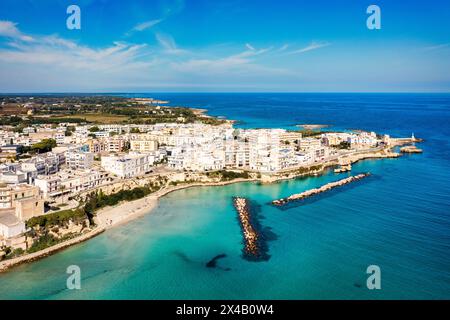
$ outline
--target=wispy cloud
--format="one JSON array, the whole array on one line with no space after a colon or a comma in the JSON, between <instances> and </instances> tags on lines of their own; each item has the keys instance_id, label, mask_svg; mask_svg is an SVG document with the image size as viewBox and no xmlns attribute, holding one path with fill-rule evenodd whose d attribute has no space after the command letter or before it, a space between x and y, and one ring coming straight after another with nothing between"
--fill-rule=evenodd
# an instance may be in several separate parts
<instances>
[{"instance_id":1,"label":"wispy cloud","mask_svg":"<svg viewBox=\"0 0 450 320\"><path fill-rule=\"evenodd\" d=\"M159 33L159 32L155 34L156 39L163 49L165 53L173 55L178 55L183 54L189 52L187 50L179 49L173 37L167 34Z\"/></svg>"},{"instance_id":2,"label":"wispy cloud","mask_svg":"<svg viewBox=\"0 0 450 320\"><path fill-rule=\"evenodd\" d=\"M0 62L15 63L22 65L46 65L50 67L69 67L75 69L84 69L93 71L98 70L105 70L112 71L123 66L132 67L135 62L145 54L144 49L148 46L145 44L130 44L123 42L115 42L110 46L97 49L81 45L73 41L62 38L56 35L40 36L31 36L23 33L17 28L15 23L2 21L0 23L0 35L14 39L14 41L6 43L5 48L0 49Z\"/></svg>"},{"instance_id":3,"label":"wispy cloud","mask_svg":"<svg viewBox=\"0 0 450 320\"><path fill-rule=\"evenodd\" d=\"M6 37L23 41L33 41L33 37L24 34L16 27L18 23L14 23L10 21L8 21L0 20L0 36Z\"/></svg>"},{"instance_id":4,"label":"wispy cloud","mask_svg":"<svg viewBox=\"0 0 450 320\"><path fill-rule=\"evenodd\" d=\"M442 49L450 48L450 43L443 43L445 44L441 44L425 47L424 46L423 51L434 51Z\"/></svg>"},{"instance_id":5,"label":"wispy cloud","mask_svg":"<svg viewBox=\"0 0 450 320\"><path fill-rule=\"evenodd\" d=\"M332 45L328 42L314 42L316 41L312 42L307 46L303 48L291 51L286 53L287 55L298 54L304 53L307 52L325 47Z\"/></svg>"},{"instance_id":6,"label":"wispy cloud","mask_svg":"<svg viewBox=\"0 0 450 320\"><path fill-rule=\"evenodd\" d=\"M158 32L154 33L158 44L152 45L144 43L138 44L121 41L117 41L108 46L96 47L55 35L31 35L23 33L14 22L0 23L0 65L3 75L0 79L0 86L5 90L14 86L18 87L42 89L49 88L56 90L69 90L82 87L93 91L100 85L105 87L138 86L156 86L162 83L185 83L191 86L196 83L230 85L240 81L242 85L249 84L266 77L285 79L292 79L298 76L298 72L277 65L277 58L287 46L279 48L269 47L260 48L245 42L244 47L230 43L223 45L218 49L216 45L199 48L193 51L180 47L171 35ZM136 31L151 28L151 23L135 26ZM35 81L44 77L46 81Z\"/></svg>"},{"instance_id":7,"label":"wispy cloud","mask_svg":"<svg viewBox=\"0 0 450 320\"><path fill-rule=\"evenodd\" d=\"M141 32L151 28L165 20L163 19L153 19L155 20L151 20L140 23L136 25L129 31L124 35L129 36L137 32Z\"/></svg>"},{"instance_id":8,"label":"wispy cloud","mask_svg":"<svg viewBox=\"0 0 450 320\"><path fill-rule=\"evenodd\" d=\"M247 43L245 45L247 49L254 51L255 49L251 44Z\"/></svg>"},{"instance_id":9,"label":"wispy cloud","mask_svg":"<svg viewBox=\"0 0 450 320\"><path fill-rule=\"evenodd\" d=\"M292 76L297 75L293 72L283 68L278 68L274 66L268 66L258 63L259 57L270 55L273 51L273 47L263 48L258 50L251 46L251 48L246 44L245 46L247 50L223 57L211 58L194 58L184 61L171 63L171 67L178 72L197 74L213 74L219 76L223 76L227 75L234 76L259 76L263 75L267 76L271 75L288 76Z\"/></svg>"},{"instance_id":10,"label":"wispy cloud","mask_svg":"<svg viewBox=\"0 0 450 320\"><path fill-rule=\"evenodd\" d=\"M289 44L285 44L277 50L279 51L277 52L282 52L286 50L287 48L288 50Z\"/></svg>"}]
</instances>

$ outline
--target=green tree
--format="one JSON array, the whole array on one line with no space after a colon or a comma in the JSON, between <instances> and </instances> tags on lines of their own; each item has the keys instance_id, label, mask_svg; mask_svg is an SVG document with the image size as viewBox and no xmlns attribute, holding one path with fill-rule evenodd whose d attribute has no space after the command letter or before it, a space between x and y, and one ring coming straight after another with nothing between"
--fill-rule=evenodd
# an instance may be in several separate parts
<instances>
[{"instance_id":1,"label":"green tree","mask_svg":"<svg viewBox=\"0 0 450 320\"><path fill-rule=\"evenodd\" d=\"M57 145L56 140L52 139L44 139L39 142L32 145L31 150L32 152L43 153L51 151Z\"/></svg>"}]
</instances>

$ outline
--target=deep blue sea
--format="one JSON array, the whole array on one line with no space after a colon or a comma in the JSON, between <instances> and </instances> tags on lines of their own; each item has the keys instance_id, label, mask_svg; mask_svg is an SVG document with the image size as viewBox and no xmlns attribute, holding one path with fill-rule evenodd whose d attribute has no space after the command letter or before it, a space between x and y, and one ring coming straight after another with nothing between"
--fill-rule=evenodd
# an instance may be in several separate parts
<instances>
[{"instance_id":1,"label":"deep blue sea","mask_svg":"<svg viewBox=\"0 0 450 320\"><path fill-rule=\"evenodd\" d=\"M127 95L139 97L151 97L170 100L171 104L209 109L208 114L238 120L240 127L271 127L294 128L296 124L311 123L328 124L332 130L361 129L385 133L398 137L415 135L425 140L420 146L425 153L393 159L362 161L353 166L352 174L370 171L374 176L350 186L343 187L303 204L280 210L267 203L273 200L339 179L349 174L335 174L331 171L321 176L285 181L272 184L242 183L219 187L198 187L174 192L161 199L157 208L149 214L122 226L118 226L93 239L36 262L18 267L0 276L0 299L75 299L328 299L450 299L450 94L281 94L263 93L241 94L169 94ZM259 212L261 225L276 235L268 243L270 260L261 262L251 262L242 258L242 236L231 198L236 195L250 198ZM67 290L66 285L66 267L77 264L81 269L81 290ZM368 265L378 265L381 270L381 290L369 290L366 286ZM207 268L206 263L219 254L227 255L217 260L216 268Z\"/></svg>"}]
</instances>

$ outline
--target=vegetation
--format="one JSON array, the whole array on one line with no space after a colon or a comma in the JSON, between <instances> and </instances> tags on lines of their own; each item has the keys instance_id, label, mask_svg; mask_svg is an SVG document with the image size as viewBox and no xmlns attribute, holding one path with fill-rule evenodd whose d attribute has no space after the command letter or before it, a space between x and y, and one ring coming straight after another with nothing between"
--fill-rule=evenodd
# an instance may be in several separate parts
<instances>
[{"instance_id":1,"label":"vegetation","mask_svg":"<svg viewBox=\"0 0 450 320\"><path fill-rule=\"evenodd\" d=\"M2 115L0 118L0 125L10 125L15 127L15 132L22 132L23 128L31 125L48 124L52 123L57 124L66 122L67 123L82 123L89 122L82 118L78 118L68 117L67 118L53 117L21 117L13 115L14 116L6 116Z\"/></svg>"},{"instance_id":2,"label":"vegetation","mask_svg":"<svg viewBox=\"0 0 450 320\"><path fill-rule=\"evenodd\" d=\"M251 177L247 171L240 172L223 170L218 170L220 171L208 172L207 171L206 175L211 178L220 178L221 181L230 181L236 179L242 178L243 179L247 179Z\"/></svg>"},{"instance_id":3,"label":"vegetation","mask_svg":"<svg viewBox=\"0 0 450 320\"><path fill-rule=\"evenodd\" d=\"M89 198L84 207L84 212L89 216L93 216L94 212L99 209L108 206L112 206L117 204L122 201L130 201L142 198L146 196L155 191L153 188L147 187L137 187L130 190L122 190L116 193L110 195L106 195L101 191L91 194Z\"/></svg>"},{"instance_id":4,"label":"vegetation","mask_svg":"<svg viewBox=\"0 0 450 320\"><path fill-rule=\"evenodd\" d=\"M350 149L351 147L351 143L347 142L348 141L343 141L341 142L337 145L333 145L334 148L341 149Z\"/></svg>"},{"instance_id":5,"label":"vegetation","mask_svg":"<svg viewBox=\"0 0 450 320\"><path fill-rule=\"evenodd\" d=\"M12 248L11 247L7 247L1 250L4 251L6 255L5 254L5 259L9 259L17 257L25 253L25 252L23 249L19 248L12 250Z\"/></svg>"},{"instance_id":6,"label":"vegetation","mask_svg":"<svg viewBox=\"0 0 450 320\"><path fill-rule=\"evenodd\" d=\"M319 130L303 129L304 130L299 130L295 132L300 132L302 135L302 137L312 137L317 136L322 134L323 132Z\"/></svg>"},{"instance_id":7,"label":"vegetation","mask_svg":"<svg viewBox=\"0 0 450 320\"><path fill-rule=\"evenodd\" d=\"M51 151L57 144L55 140L53 139L44 139L39 142L32 145L30 151L34 153L43 153Z\"/></svg>"},{"instance_id":8,"label":"vegetation","mask_svg":"<svg viewBox=\"0 0 450 320\"><path fill-rule=\"evenodd\" d=\"M68 119L79 118L84 120L82 121L88 123L109 124L113 124L122 123L127 121L128 117L124 116L109 114L100 113L86 114L81 113L79 114L69 115L64 117L64 120ZM65 122L69 122L71 121L67 121Z\"/></svg>"},{"instance_id":9,"label":"vegetation","mask_svg":"<svg viewBox=\"0 0 450 320\"><path fill-rule=\"evenodd\" d=\"M129 190L122 190L116 193L110 195L106 195L101 191L92 193L88 198L84 206L74 209L68 210L64 210L29 219L26 223L27 228L31 228L27 235L36 239L26 253L36 252L52 246L72 238L77 234L68 234L62 237L56 237L49 232L57 233L60 227L66 225L70 220L75 224L84 223L88 218L92 225L95 211L103 207L115 205L122 201L132 201L144 197L158 189L156 185L149 185L151 186L139 187ZM12 250L7 248L6 255L7 259L22 255L25 252L21 249Z\"/></svg>"},{"instance_id":10,"label":"vegetation","mask_svg":"<svg viewBox=\"0 0 450 320\"><path fill-rule=\"evenodd\" d=\"M27 220L26 225L28 228L32 228L36 226L44 227L46 228L50 227L63 225L71 220L75 223L80 222L86 219L87 215L83 209L78 208L76 209L64 210L44 215L36 217L31 218Z\"/></svg>"},{"instance_id":11,"label":"vegetation","mask_svg":"<svg viewBox=\"0 0 450 320\"><path fill-rule=\"evenodd\" d=\"M46 233L33 242L32 246L27 250L30 253L36 252L44 249L54 245L61 241L61 240L54 237L53 235Z\"/></svg>"},{"instance_id":12,"label":"vegetation","mask_svg":"<svg viewBox=\"0 0 450 320\"><path fill-rule=\"evenodd\" d=\"M75 224L80 223L87 219L89 219L91 223L93 223L92 219L94 215L95 211L103 207L115 205L122 201L132 201L144 197L153 192L158 187L154 187L139 187L129 190L122 190L116 193L110 195L106 195L101 191L91 194L83 207L78 207L80 208L59 211L41 216L31 218L26 223L26 227L31 228L38 226L46 228L52 228L50 227L65 225L71 219Z\"/></svg>"},{"instance_id":13,"label":"vegetation","mask_svg":"<svg viewBox=\"0 0 450 320\"><path fill-rule=\"evenodd\" d=\"M296 170L295 171L296 174L306 174L317 171L321 170L324 167L321 165L316 165L314 166L306 167L302 167Z\"/></svg>"}]
</instances>

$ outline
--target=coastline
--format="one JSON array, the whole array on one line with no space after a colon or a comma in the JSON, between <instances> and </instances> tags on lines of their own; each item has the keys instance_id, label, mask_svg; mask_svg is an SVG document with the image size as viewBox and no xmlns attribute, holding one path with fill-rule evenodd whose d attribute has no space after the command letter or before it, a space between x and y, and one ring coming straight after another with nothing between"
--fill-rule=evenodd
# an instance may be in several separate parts
<instances>
[{"instance_id":1,"label":"coastline","mask_svg":"<svg viewBox=\"0 0 450 320\"><path fill-rule=\"evenodd\" d=\"M126 223L152 211L157 205L159 198L163 197L169 193L184 189L195 187L210 186L222 186L236 183L247 182L255 182L260 180L258 179L241 179L230 180L232 181L208 182L198 182L182 184L175 186L167 186L143 198L127 202L123 202L113 207L105 207L98 211L95 217L97 224L106 229L112 228L121 224Z\"/></svg>"},{"instance_id":2,"label":"coastline","mask_svg":"<svg viewBox=\"0 0 450 320\"><path fill-rule=\"evenodd\" d=\"M0 261L0 273L4 273L14 267L22 264L32 262L51 255L68 247L88 240L100 234L109 229L131 221L146 214L148 214L157 207L158 199L172 192L193 187L212 186L222 186L236 183L247 182L255 182L259 179L236 179L230 181L195 183L190 183L174 186L165 187L143 198L127 202L123 202L115 206L103 208L97 212L95 218L97 225L93 230L37 252L26 254L22 256L6 260Z\"/></svg>"},{"instance_id":3,"label":"coastline","mask_svg":"<svg viewBox=\"0 0 450 320\"><path fill-rule=\"evenodd\" d=\"M32 262L39 259L49 256L70 246L80 243L92 238L105 231L105 228L99 227L93 228L93 230L71 239L57 244L37 252L31 253L18 257L2 261L0 261L0 273L7 271L13 267L26 263Z\"/></svg>"},{"instance_id":4,"label":"coastline","mask_svg":"<svg viewBox=\"0 0 450 320\"><path fill-rule=\"evenodd\" d=\"M317 170L313 170L309 172L301 173L290 172L287 176L276 176L271 179L257 178L246 179L240 178L228 181L208 182L195 182L182 184L174 186L166 185L161 189L140 199L120 203L116 206L103 208L97 212L94 218L97 225L97 227L86 233L43 250L7 260L0 261L0 274L17 265L43 258L72 245L88 240L109 229L122 224L126 223L151 212L157 205L160 198L172 192L193 187L212 186L222 186L236 183L247 182L271 183L306 176L314 176L326 171L330 167L338 164L338 158L321 163L322 167ZM391 150L395 147L403 144L407 141L402 139L397 139L391 147L385 149L361 151L361 153L354 154L350 154L345 158L351 163L355 163L361 160L370 159L396 158L402 155Z\"/></svg>"}]
</instances>

